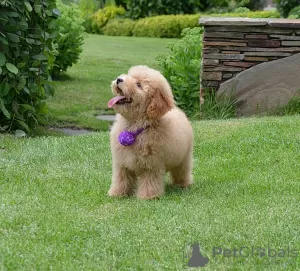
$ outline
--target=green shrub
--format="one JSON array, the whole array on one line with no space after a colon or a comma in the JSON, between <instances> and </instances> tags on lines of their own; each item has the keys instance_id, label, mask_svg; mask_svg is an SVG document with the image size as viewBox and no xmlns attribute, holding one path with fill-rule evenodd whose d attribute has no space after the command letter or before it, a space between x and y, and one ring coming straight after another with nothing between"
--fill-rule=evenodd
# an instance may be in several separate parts
<instances>
[{"instance_id":1,"label":"green shrub","mask_svg":"<svg viewBox=\"0 0 300 271\"><path fill-rule=\"evenodd\" d=\"M275 0L277 8L283 17L287 17L290 11L294 8L300 5L300 0Z\"/></svg>"},{"instance_id":2,"label":"green shrub","mask_svg":"<svg viewBox=\"0 0 300 271\"><path fill-rule=\"evenodd\" d=\"M69 6L65 5L59 0L57 0L57 7L62 15L57 19L58 34L55 40L57 44L58 55L56 57L52 71L52 76L58 77L62 71L64 72L70 67L78 61L80 53L82 52L82 47L84 36L83 37L84 30L83 23L83 19L80 18L80 13L77 5L73 4Z\"/></svg>"},{"instance_id":3,"label":"green shrub","mask_svg":"<svg viewBox=\"0 0 300 271\"><path fill-rule=\"evenodd\" d=\"M198 26L198 22L200 15L196 14L192 15L165 15L146 18L138 20L135 25L133 31L134 36L154 37L169 38L179 38L183 29L189 27L194 27Z\"/></svg>"},{"instance_id":4,"label":"green shrub","mask_svg":"<svg viewBox=\"0 0 300 271\"><path fill-rule=\"evenodd\" d=\"M202 55L202 48L201 37L203 29L199 27L183 29L182 36L183 38L169 46L170 52L166 54L161 54L157 57L159 68L170 83L174 94L175 99L179 107L183 109L189 116L191 116L199 112L200 72L200 67Z\"/></svg>"},{"instance_id":5,"label":"green shrub","mask_svg":"<svg viewBox=\"0 0 300 271\"><path fill-rule=\"evenodd\" d=\"M100 9L92 15L91 20L91 24L92 32L102 34L103 32L102 28L108 23L108 21L113 19L117 17L117 16L121 16L125 14L125 9L122 7L111 6L107 6L102 9Z\"/></svg>"},{"instance_id":6,"label":"green shrub","mask_svg":"<svg viewBox=\"0 0 300 271\"><path fill-rule=\"evenodd\" d=\"M123 19L119 18L121 19L114 19L109 21L103 29L103 33L106 35L111 36L132 36L133 29L135 25L135 21L134 21L130 19Z\"/></svg>"},{"instance_id":7,"label":"green shrub","mask_svg":"<svg viewBox=\"0 0 300 271\"><path fill-rule=\"evenodd\" d=\"M300 6L298 6L294 8L290 11L288 18L295 19L300 19Z\"/></svg>"},{"instance_id":8,"label":"green shrub","mask_svg":"<svg viewBox=\"0 0 300 271\"><path fill-rule=\"evenodd\" d=\"M0 132L17 130L17 135L24 135L24 131L27 133L33 132L37 125L43 121L43 116L47 113L46 98L53 94L53 90L50 85L49 78L49 67L48 63L53 63L55 50L53 46L53 38L55 35L55 18L57 13L54 0L43 0L37 1L31 0L23 1L12 0L8 1L0 1L0 90Z\"/></svg>"},{"instance_id":9,"label":"green shrub","mask_svg":"<svg viewBox=\"0 0 300 271\"><path fill-rule=\"evenodd\" d=\"M280 14L279 12L275 10L269 11L254 11L244 12L247 10L243 10L243 12L234 12L224 13L218 14L220 13L215 13L209 14L209 16L216 17L240 17L257 18L280 18Z\"/></svg>"}]
</instances>

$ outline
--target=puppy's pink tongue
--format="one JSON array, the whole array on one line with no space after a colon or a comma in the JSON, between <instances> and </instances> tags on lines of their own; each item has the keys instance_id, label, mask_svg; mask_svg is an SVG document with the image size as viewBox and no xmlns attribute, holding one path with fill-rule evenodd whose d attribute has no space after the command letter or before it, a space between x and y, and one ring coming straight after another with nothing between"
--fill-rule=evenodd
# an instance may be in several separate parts
<instances>
[{"instance_id":1,"label":"puppy's pink tongue","mask_svg":"<svg viewBox=\"0 0 300 271\"><path fill-rule=\"evenodd\" d=\"M125 96L115 96L117 97L113 97L108 103L108 107L110 108L116 103L120 100L125 98Z\"/></svg>"}]
</instances>

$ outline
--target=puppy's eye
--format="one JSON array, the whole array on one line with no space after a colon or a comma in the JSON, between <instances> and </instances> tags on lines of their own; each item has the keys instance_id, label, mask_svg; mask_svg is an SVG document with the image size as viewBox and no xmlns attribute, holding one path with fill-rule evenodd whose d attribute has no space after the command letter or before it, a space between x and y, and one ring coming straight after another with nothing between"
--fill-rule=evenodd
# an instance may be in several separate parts
<instances>
[{"instance_id":1,"label":"puppy's eye","mask_svg":"<svg viewBox=\"0 0 300 271\"><path fill-rule=\"evenodd\" d=\"M138 82L135 84L141 89L142 89L142 85Z\"/></svg>"}]
</instances>

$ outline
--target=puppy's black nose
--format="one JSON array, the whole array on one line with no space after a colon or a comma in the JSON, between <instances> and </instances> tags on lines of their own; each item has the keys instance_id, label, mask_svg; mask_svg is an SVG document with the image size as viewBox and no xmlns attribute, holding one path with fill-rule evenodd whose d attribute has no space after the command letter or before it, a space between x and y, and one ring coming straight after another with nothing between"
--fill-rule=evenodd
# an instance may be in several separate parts
<instances>
[{"instance_id":1,"label":"puppy's black nose","mask_svg":"<svg viewBox=\"0 0 300 271\"><path fill-rule=\"evenodd\" d=\"M118 84L124 81L123 80L122 78L121 78L117 78L116 83Z\"/></svg>"}]
</instances>

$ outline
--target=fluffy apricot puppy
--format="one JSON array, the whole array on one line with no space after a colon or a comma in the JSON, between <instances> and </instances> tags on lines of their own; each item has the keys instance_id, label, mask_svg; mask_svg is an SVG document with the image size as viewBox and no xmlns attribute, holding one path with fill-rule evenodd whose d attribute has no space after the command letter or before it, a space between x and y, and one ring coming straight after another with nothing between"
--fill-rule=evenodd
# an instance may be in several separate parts
<instances>
[{"instance_id":1,"label":"fluffy apricot puppy","mask_svg":"<svg viewBox=\"0 0 300 271\"><path fill-rule=\"evenodd\" d=\"M136 194L138 198L145 199L150 199L160 197L164 192L164 179L166 172L170 172L171 183L178 186L187 187L192 184L192 168L193 134L192 128L186 116L175 104L172 92L170 86L165 78L160 72L145 66L135 66L130 69L127 74L120 75L117 79L112 82L112 92L116 96L109 101L108 106L117 112L116 119L111 130L110 135L111 146L113 165L113 172L112 183L109 192L109 196L124 196L133 194L137 188Z\"/></svg>"}]
</instances>

